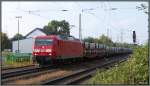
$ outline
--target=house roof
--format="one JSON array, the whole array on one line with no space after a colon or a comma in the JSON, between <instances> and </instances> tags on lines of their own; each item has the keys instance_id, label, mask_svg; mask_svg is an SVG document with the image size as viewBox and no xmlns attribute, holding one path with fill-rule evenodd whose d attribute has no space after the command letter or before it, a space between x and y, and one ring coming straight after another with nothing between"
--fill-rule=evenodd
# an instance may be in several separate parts
<instances>
[{"instance_id":1,"label":"house roof","mask_svg":"<svg viewBox=\"0 0 150 86\"><path fill-rule=\"evenodd\" d=\"M31 33L32 33L37 30L39 30L47 35L49 34L46 34L42 28L36 28L34 29L24 36L22 36L24 37L18 40L20 40L29 39L25 37L29 36ZM12 39L11 37L11 41L18 41L16 40L12 40Z\"/></svg>"},{"instance_id":2,"label":"house roof","mask_svg":"<svg viewBox=\"0 0 150 86\"><path fill-rule=\"evenodd\" d=\"M38 30L39 30L47 35L42 28L36 28L34 29L28 33L28 34L24 36L25 38L35 31Z\"/></svg>"}]
</instances>

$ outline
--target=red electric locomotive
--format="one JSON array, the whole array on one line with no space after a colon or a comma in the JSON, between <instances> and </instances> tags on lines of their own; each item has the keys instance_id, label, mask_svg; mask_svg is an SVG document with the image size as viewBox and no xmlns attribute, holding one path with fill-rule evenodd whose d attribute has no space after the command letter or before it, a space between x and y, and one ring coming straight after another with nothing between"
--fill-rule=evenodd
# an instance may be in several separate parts
<instances>
[{"instance_id":1,"label":"red electric locomotive","mask_svg":"<svg viewBox=\"0 0 150 86\"><path fill-rule=\"evenodd\" d=\"M83 47L81 41L71 36L54 35L49 35L51 36L39 36L35 37L35 42L33 48L33 52L32 54L34 59L38 64L43 65L48 64L52 62L59 61L65 59L78 58L82 58L83 56Z\"/></svg>"}]
</instances>

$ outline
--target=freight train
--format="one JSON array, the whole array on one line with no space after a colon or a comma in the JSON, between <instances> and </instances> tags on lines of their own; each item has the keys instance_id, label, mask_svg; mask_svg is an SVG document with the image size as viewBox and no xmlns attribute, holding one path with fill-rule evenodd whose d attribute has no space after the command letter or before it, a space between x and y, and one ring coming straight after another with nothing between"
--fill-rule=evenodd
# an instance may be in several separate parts
<instances>
[{"instance_id":1,"label":"freight train","mask_svg":"<svg viewBox=\"0 0 150 86\"><path fill-rule=\"evenodd\" d=\"M132 53L132 49L128 48L116 47L110 47L106 46L103 44L93 43L83 42L76 38L72 36L56 35L51 35L47 36L39 36L35 37L35 41L34 43L32 55L33 55L33 60L37 62L38 64L43 66L44 65L51 64L56 64L56 62L63 61L68 61L80 59L92 59L97 58L108 57L113 55L122 54L127 54Z\"/></svg>"}]
</instances>

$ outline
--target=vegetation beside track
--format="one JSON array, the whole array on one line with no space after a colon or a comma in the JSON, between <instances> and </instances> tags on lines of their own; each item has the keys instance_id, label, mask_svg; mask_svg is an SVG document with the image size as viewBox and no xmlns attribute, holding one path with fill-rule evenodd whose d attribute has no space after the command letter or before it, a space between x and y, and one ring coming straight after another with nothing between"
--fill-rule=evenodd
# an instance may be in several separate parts
<instances>
[{"instance_id":1,"label":"vegetation beside track","mask_svg":"<svg viewBox=\"0 0 150 86\"><path fill-rule=\"evenodd\" d=\"M99 72L102 70L98 70L96 74L95 73L94 77L90 79L88 84L148 84L148 47L146 44L145 46L135 47L133 50L133 54L129 57L127 61L119 64L120 65L114 65L116 66L103 72Z\"/></svg>"},{"instance_id":2,"label":"vegetation beside track","mask_svg":"<svg viewBox=\"0 0 150 86\"><path fill-rule=\"evenodd\" d=\"M30 55L23 54L17 55L15 53L9 52L2 52L2 68L13 68L26 66L34 64L32 62L32 57L31 59Z\"/></svg>"},{"instance_id":3,"label":"vegetation beside track","mask_svg":"<svg viewBox=\"0 0 150 86\"><path fill-rule=\"evenodd\" d=\"M9 62L11 63L4 64L2 65L2 69L5 68L3 69L8 68L13 68L22 67L30 65L34 65L33 64L32 62L24 62L20 63L16 62Z\"/></svg>"}]
</instances>

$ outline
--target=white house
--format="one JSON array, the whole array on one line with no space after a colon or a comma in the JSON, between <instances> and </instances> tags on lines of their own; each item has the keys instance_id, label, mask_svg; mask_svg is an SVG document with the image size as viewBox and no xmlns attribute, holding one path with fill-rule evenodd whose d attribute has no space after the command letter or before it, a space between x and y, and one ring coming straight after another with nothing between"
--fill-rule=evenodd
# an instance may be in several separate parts
<instances>
[{"instance_id":1,"label":"white house","mask_svg":"<svg viewBox=\"0 0 150 86\"><path fill-rule=\"evenodd\" d=\"M32 37L39 36L43 36L41 35L45 36L47 34L43 32L43 29L37 28L36 28L30 32L26 35L24 39L20 40L19 41L19 52L22 53L32 53L32 47L34 42L34 38ZM12 43L12 49L13 53L17 52L18 50L18 40L14 41Z\"/></svg>"}]
</instances>

